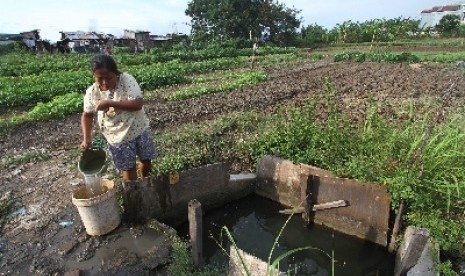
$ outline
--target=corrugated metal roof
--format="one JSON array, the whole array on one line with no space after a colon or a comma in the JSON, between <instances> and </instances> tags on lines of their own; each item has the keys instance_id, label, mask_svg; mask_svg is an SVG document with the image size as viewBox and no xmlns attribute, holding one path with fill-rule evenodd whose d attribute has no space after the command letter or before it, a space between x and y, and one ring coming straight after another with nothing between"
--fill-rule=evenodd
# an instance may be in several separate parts
<instances>
[{"instance_id":1,"label":"corrugated metal roof","mask_svg":"<svg viewBox=\"0 0 465 276\"><path fill-rule=\"evenodd\" d=\"M461 9L461 6L459 5L447 5L443 6L434 6L433 8L429 9L427 9L420 12L422 13L429 13L438 12L453 11L457 11Z\"/></svg>"},{"instance_id":2,"label":"corrugated metal roof","mask_svg":"<svg viewBox=\"0 0 465 276\"><path fill-rule=\"evenodd\" d=\"M65 38L67 38L71 40L94 40L105 39L106 37L105 33L89 32L75 31L77 32L60 32L64 34Z\"/></svg>"},{"instance_id":3,"label":"corrugated metal roof","mask_svg":"<svg viewBox=\"0 0 465 276\"><path fill-rule=\"evenodd\" d=\"M460 9L460 6L458 5L449 5L445 6L442 6L440 10L438 10L438 12L451 11L456 11Z\"/></svg>"}]
</instances>

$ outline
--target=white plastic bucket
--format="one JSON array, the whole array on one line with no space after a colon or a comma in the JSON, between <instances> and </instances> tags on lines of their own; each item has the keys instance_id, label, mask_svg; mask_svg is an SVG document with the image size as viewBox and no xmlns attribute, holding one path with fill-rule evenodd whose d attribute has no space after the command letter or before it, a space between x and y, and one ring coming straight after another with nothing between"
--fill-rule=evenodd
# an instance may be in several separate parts
<instances>
[{"instance_id":1,"label":"white plastic bucket","mask_svg":"<svg viewBox=\"0 0 465 276\"><path fill-rule=\"evenodd\" d=\"M114 181L102 179L102 185L105 192L95 197L90 197L89 191L84 186L73 192L72 202L78 209L79 214L84 225L88 235L95 236L105 235L118 227L121 221L120 212L117 203L116 196L116 192L114 188Z\"/></svg>"}]
</instances>

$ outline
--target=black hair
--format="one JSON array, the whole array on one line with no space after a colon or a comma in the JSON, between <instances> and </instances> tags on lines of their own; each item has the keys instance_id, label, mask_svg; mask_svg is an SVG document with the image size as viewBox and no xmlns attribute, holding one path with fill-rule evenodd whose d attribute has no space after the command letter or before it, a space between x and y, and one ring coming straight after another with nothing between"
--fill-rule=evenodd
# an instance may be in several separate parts
<instances>
[{"instance_id":1,"label":"black hair","mask_svg":"<svg viewBox=\"0 0 465 276\"><path fill-rule=\"evenodd\" d=\"M120 72L117 67L115 60L110 56L108 55L100 54L94 56L91 61L91 68L92 72L94 72L99 69L105 69L112 72L116 74L120 74Z\"/></svg>"}]
</instances>

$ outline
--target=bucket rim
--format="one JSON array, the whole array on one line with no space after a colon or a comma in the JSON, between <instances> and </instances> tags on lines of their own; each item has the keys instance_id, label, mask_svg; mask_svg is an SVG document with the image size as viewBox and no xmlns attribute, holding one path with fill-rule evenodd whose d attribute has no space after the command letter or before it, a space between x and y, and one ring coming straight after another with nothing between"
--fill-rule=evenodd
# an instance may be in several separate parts
<instances>
[{"instance_id":1,"label":"bucket rim","mask_svg":"<svg viewBox=\"0 0 465 276\"><path fill-rule=\"evenodd\" d=\"M115 197L116 193L116 191L114 187L114 181L106 179L102 179L102 185L106 187L107 191L99 195L93 197L87 198L77 198L76 195L83 190L87 189L85 186L81 187L72 193L72 201L74 205L79 206L92 206L96 204L97 203L105 201Z\"/></svg>"},{"instance_id":2,"label":"bucket rim","mask_svg":"<svg viewBox=\"0 0 465 276\"><path fill-rule=\"evenodd\" d=\"M96 175L100 174L107 169L108 165L108 155L106 151L107 150L102 149L96 150L89 149L87 150L82 152L77 163L77 165L79 172L83 175ZM104 159L103 165L99 168L91 171L84 171L82 168L82 163L86 155L89 159L89 156L98 157L104 157L105 161Z\"/></svg>"}]
</instances>

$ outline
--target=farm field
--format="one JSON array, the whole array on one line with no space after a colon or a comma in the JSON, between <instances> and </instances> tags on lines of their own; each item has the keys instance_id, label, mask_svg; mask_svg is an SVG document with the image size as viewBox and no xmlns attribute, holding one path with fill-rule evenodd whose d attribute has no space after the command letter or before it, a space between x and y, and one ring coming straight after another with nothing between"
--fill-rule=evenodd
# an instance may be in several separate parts
<instances>
[{"instance_id":1,"label":"farm field","mask_svg":"<svg viewBox=\"0 0 465 276\"><path fill-rule=\"evenodd\" d=\"M437 104L444 98L451 97L451 101L440 110L446 114L464 113L465 79L462 71L452 63L419 62L415 63L355 62L350 61L334 62L333 57L324 55L329 51L361 50L350 48L318 50L322 58L314 59L314 51L304 51L302 57L291 62L275 63L266 63L259 60L254 71L263 72L268 78L256 84L243 86L231 90L205 94L185 99L171 100L166 96L180 90L187 89L191 84L178 84L145 91L145 109L150 119L155 136L163 137L192 126L207 124L237 114L257 114L271 116L289 108L302 107L316 101L314 114L315 120L327 118L328 113L325 86L330 83L334 92L337 106L352 122L361 122L368 116L369 108L374 101L378 104L380 114L393 120L415 119L436 110ZM76 208L71 201L71 183L83 179L77 170L78 146L81 141L80 114L71 114L64 118L41 121L29 121L9 127L0 137L0 153L3 159L0 170L0 195L14 199L10 210L15 211L25 208L25 212L17 214L4 221L0 239L0 272L8 274L49 274L66 271L64 259L71 258L79 252L64 256L57 253L66 236L71 231L76 236L82 236L83 227ZM236 157L230 171L253 171L253 160ZM79 242L88 244L86 254L93 254L99 243L93 238L82 238ZM214 84L216 74L222 74L221 71L201 73ZM432 50L403 46L398 50L417 52ZM1 112L1 117L7 118L12 110L18 113L23 111L20 107ZM449 48L443 46L433 50L439 52L456 51L456 47ZM73 221L72 230L59 225L65 221ZM235 71L250 71L248 63ZM16 156L16 162L7 161Z\"/></svg>"}]
</instances>

